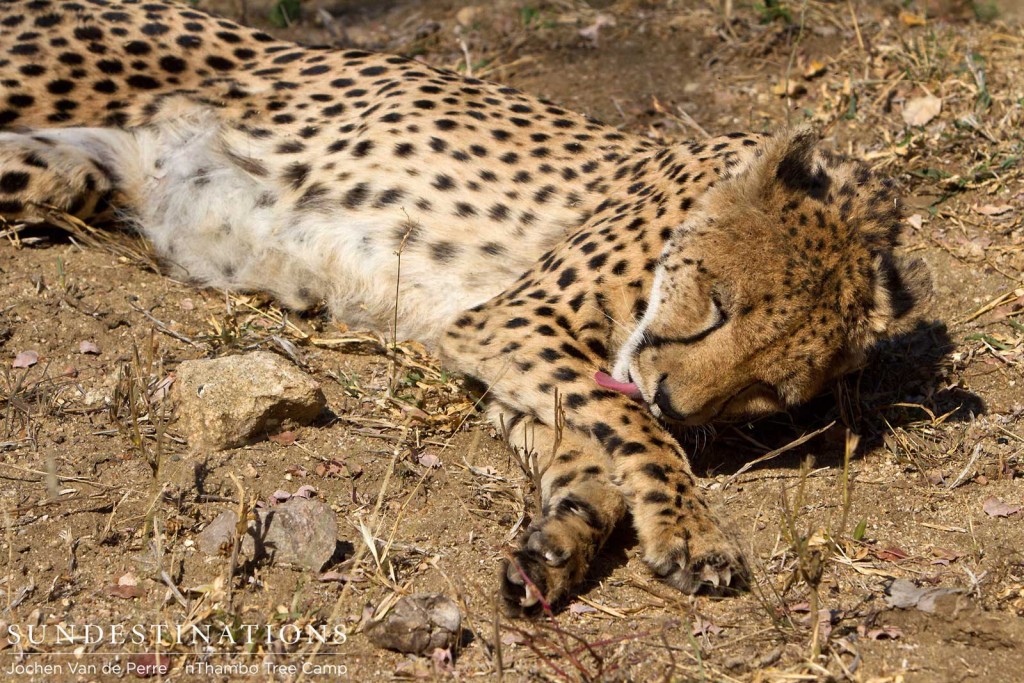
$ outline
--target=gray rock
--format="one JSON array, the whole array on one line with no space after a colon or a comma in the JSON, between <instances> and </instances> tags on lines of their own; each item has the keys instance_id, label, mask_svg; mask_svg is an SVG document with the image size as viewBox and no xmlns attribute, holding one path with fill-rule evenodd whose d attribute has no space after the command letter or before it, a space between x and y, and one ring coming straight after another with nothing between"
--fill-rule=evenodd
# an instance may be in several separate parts
<instances>
[{"instance_id":1,"label":"gray rock","mask_svg":"<svg viewBox=\"0 0 1024 683\"><path fill-rule=\"evenodd\" d=\"M327 402L317 382L283 358L270 352L258 351L250 354L222 358L185 361L179 365L174 386L180 423L190 444L195 447L217 450L241 446L278 432L285 423L305 424L316 418Z\"/></svg>"},{"instance_id":2,"label":"gray rock","mask_svg":"<svg viewBox=\"0 0 1024 683\"><path fill-rule=\"evenodd\" d=\"M337 526L335 514L323 501L294 497L273 508L256 510L256 519L249 522L248 528L241 540L240 557L244 561L267 557L275 564L289 564L318 572L334 553L337 542ZM209 555L230 554L238 516L234 510L222 513L199 534L196 540L200 550Z\"/></svg>"},{"instance_id":3,"label":"gray rock","mask_svg":"<svg viewBox=\"0 0 1024 683\"><path fill-rule=\"evenodd\" d=\"M428 655L438 648L448 648L459 644L461 635L461 612L454 601L440 594L417 594L401 598L381 620L371 622L366 629L367 636L378 646L401 652Z\"/></svg>"}]
</instances>

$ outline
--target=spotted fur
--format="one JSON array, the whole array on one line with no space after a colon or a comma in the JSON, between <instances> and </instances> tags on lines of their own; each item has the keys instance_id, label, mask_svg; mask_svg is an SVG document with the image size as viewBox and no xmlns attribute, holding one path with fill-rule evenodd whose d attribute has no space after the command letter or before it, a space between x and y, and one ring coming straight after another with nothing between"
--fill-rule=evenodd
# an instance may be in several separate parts
<instances>
[{"instance_id":1,"label":"spotted fur","mask_svg":"<svg viewBox=\"0 0 1024 683\"><path fill-rule=\"evenodd\" d=\"M265 290L300 310L325 299L340 320L385 331L397 312L398 336L418 338L440 350L448 365L487 384L491 418L542 471L543 512L502 574L502 591L512 612L563 599L581 580L615 523L630 509L647 562L655 573L683 591L740 587L750 578L746 561L707 507L681 448L658 418L694 424L779 410L808 399L834 377L859 364L876 339L906 327L915 298L921 267L894 257L899 214L889 189L860 164L820 152L811 133L733 134L700 142L659 146L512 89L391 55L301 47L175 3L28 0L0 3L0 211L7 220L44 220L52 208L100 221L111 208L145 234L171 270L200 284L236 290ZM598 370L637 385L642 401L595 384Z\"/></svg>"}]
</instances>

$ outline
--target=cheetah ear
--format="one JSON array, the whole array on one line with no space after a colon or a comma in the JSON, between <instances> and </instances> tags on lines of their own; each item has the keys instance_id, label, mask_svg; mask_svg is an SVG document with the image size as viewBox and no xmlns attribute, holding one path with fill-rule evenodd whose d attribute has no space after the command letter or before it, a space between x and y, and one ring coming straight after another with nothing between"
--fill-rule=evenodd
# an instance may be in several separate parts
<instances>
[{"instance_id":1,"label":"cheetah ear","mask_svg":"<svg viewBox=\"0 0 1024 683\"><path fill-rule=\"evenodd\" d=\"M812 127L805 126L792 131L783 130L775 133L756 157L747 164L733 169L731 177L735 179L732 190L745 196L747 201L761 202L770 200L781 189L788 193L800 193L823 198L829 189L830 179L823 169L815 163L814 151L821 138Z\"/></svg>"},{"instance_id":2,"label":"cheetah ear","mask_svg":"<svg viewBox=\"0 0 1024 683\"><path fill-rule=\"evenodd\" d=\"M921 319L931 299L932 291L932 277L923 259L902 257L886 254L876 257L875 305L869 316L869 327L874 334L891 337L911 331Z\"/></svg>"},{"instance_id":3,"label":"cheetah ear","mask_svg":"<svg viewBox=\"0 0 1024 683\"><path fill-rule=\"evenodd\" d=\"M823 168L815 164L814 151L821 137L811 127L802 127L792 132L779 135L780 145L776 152L778 156L770 170L771 174L766 180L765 189L770 192L774 184L779 183L788 191L807 195L822 200L827 194L832 181Z\"/></svg>"}]
</instances>

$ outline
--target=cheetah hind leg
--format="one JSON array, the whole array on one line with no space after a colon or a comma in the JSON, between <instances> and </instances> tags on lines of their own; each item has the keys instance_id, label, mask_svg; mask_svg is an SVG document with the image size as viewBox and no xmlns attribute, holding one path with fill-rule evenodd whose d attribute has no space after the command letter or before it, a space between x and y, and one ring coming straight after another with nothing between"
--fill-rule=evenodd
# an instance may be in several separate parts
<instances>
[{"instance_id":1,"label":"cheetah hind leg","mask_svg":"<svg viewBox=\"0 0 1024 683\"><path fill-rule=\"evenodd\" d=\"M115 148L123 148L132 144L132 136L124 131L97 129L45 129L25 132L0 132L0 216L10 221L45 222L54 210L73 215L83 220L101 217L107 211L115 189L115 178L109 159ZM81 131L92 131L88 136Z\"/></svg>"},{"instance_id":2,"label":"cheetah hind leg","mask_svg":"<svg viewBox=\"0 0 1024 683\"><path fill-rule=\"evenodd\" d=\"M501 592L506 611L511 616L532 615L541 611L545 605L555 605L571 593L585 578L593 559L626 511L625 501L619 489L612 484L609 477L611 462L589 442L567 430L558 437L553 429L521 415L492 406L491 420L506 430L509 445L516 450L524 463L532 463L541 474L540 481L542 514L530 524L521 546L503 566L501 574Z\"/></svg>"}]
</instances>

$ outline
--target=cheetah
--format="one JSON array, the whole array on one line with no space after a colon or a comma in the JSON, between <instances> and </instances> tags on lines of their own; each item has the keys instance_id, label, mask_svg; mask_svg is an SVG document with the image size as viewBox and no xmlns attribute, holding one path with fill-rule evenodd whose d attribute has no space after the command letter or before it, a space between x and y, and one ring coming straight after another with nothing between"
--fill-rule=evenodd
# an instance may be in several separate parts
<instances>
[{"instance_id":1,"label":"cheetah","mask_svg":"<svg viewBox=\"0 0 1024 683\"><path fill-rule=\"evenodd\" d=\"M655 575L681 591L721 593L742 589L750 580L749 563L704 500L684 451L665 426L747 418L796 406L863 361L877 340L909 329L928 287L923 264L894 254L901 218L893 191L860 163L829 154L810 130L730 135L663 146L510 88L435 68L412 59L357 50L302 47L175 2L139 0L26 0L0 3L0 214L6 221L44 221L53 209L95 222L111 217L143 233L171 273L211 288L266 291L299 311L325 300L336 317L352 326L375 329L422 341L439 352L445 365L486 386L488 416L512 446L539 466L542 510L500 572L500 591L509 612L528 615L571 595L615 525L630 511L646 563Z\"/></svg>"}]
</instances>

